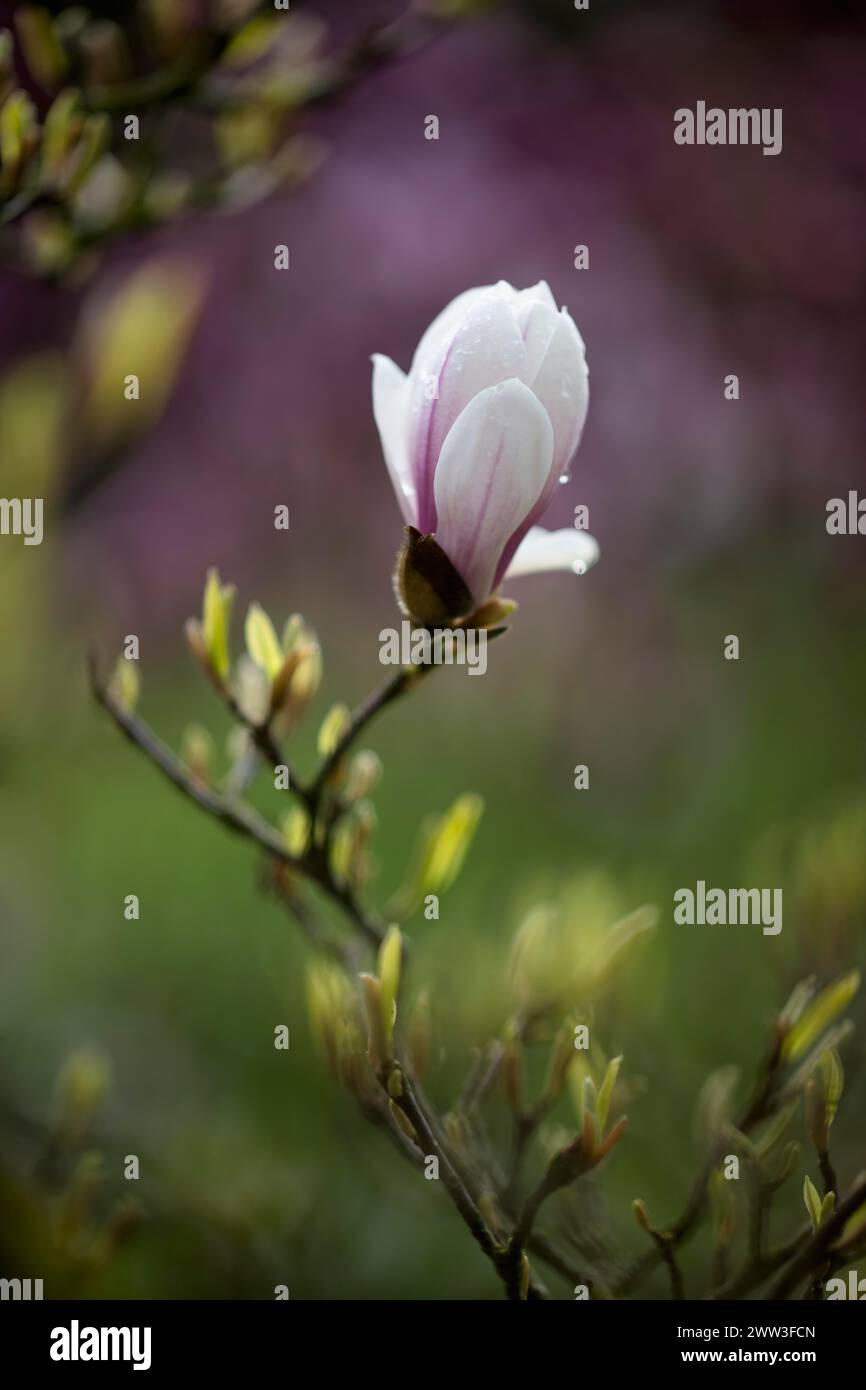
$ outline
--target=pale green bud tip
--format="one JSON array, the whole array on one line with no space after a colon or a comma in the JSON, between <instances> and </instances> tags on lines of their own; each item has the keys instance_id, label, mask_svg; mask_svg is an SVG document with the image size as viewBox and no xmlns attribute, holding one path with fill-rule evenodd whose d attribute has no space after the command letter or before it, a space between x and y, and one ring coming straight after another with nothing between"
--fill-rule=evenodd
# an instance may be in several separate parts
<instances>
[{"instance_id":1,"label":"pale green bud tip","mask_svg":"<svg viewBox=\"0 0 866 1390\"><path fill-rule=\"evenodd\" d=\"M395 924L388 928L378 954L378 969L381 986L381 1002L383 1022L387 1038L391 1038L396 1014L396 1002L399 986L402 957L402 938L399 927Z\"/></svg>"},{"instance_id":2,"label":"pale green bud tip","mask_svg":"<svg viewBox=\"0 0 866 1390\"><path fill-rule=\"evenodd\" d=\"M309 815L303 807L295 807L284 816L279 824L284 840L289 851L294 857L299 858L305 853L309 843L311 824Z\"/></svg>"},{"instance_id":3,"label":"pale green bud tip","mask_svg":"<svg viewBox=\"0 0 866 1390\"><path fill-rule=\"evenodd\" d=\"M651 1233L652 1227L648 1210L644 1202L640 1199L634 1199L631 1205L632 1211L639 1226L647 1233Z\"/></svg>"},{"instance_id":4,"label":"pale green bud tip","mask_svg":"<svg viewBox=\"0 0 866 1390\"><path fill-rule=\"evenodd\" d=\"M259 603L252 603L249 608L245 624L245 639L248 653L254 663L264 671L270 683L274 680L283 666L284 654L271 619Z\"/></svg>"},{"instance_id":5,"label":"pale green bud tip","mask_svg":"<svg viewBox=\"0 0 866 1390\"><path fill-rule=\"evenodd\" d=\"M319 730L317 747L319 755L324 758L330 757L336 750L350 723L350 712L345 704L338 703L333 705L326 715Z\"/></svg>"},{"instance_id":6,"label":"pale green bud tip","mask_svg":"<svg viewBox=\"0 0 866 1390\"><path fill-rule=\"evenodd\" d=\"M111 1082L112 1068L106 1055L95 1049L86 1047L73 1052L65 1061L59 1071L56 1084L58 1099L63 1107L74 1112L91 1112L103 1099Z\"/></svg>"},{"instance_id":7,"label":"pale green bud tip","mask_svg":"<svg viewBox=\"0 0 866 1390\"><path fill-rule=\"evenodd\" d=\"M222 585L217 568L212 568L208 571L204 593L202 622L200 626L187 623L187 637L197 656L197 637L203 647L205 656L213 672L220 680L224 680L229 671L230 663L228 644L228 631L235 591L232 585Z\"/></svg>"}]
</instances>

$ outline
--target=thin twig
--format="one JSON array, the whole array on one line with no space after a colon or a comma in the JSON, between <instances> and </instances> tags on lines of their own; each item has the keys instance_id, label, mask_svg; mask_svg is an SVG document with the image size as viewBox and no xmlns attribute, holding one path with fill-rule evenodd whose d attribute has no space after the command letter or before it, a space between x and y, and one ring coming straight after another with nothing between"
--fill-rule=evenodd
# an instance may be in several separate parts
<instances>
[{"instance_id":1,"label":"thin twig","mask_svg":"<svg viewBox=\"0 0 866 1390\"><path fill-rule=\"evenodd\" d=\"M376 949L384 938L384 928L376 917L361 907L348 886L336 884L325 856L310 854L300 857L292 854L277 830L246 803L236 799L230 800L194 776L134 711L117 700L99 677L95 659L91 656L89 665L91 686L95 698L127 738L145 754L174 786L203 810L229 828L254 842L269 855L299 874L311 880L341 907L361 934Z\"/></svg>"}]
</instances>

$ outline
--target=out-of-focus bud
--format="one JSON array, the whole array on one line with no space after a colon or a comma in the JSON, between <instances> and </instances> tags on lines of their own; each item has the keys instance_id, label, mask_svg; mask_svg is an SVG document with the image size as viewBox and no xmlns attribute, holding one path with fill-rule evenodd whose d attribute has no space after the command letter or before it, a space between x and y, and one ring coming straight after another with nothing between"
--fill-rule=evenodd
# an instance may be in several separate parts
<instances>
[{"instance_id":1,"label":"out-of-focus bud","mask_svg":"<svg viewBox=\"0 0 866 1390\"><path fill-rule=\"evenodd\" d=\"M402 957L402 936L399 928L396 924L389 927L379 949L378 958L378 968L383 1026L390 1056L397 1013L397 998L400 980Z\"/></svg>"},{"instance_id":2,"label":"out-of-focus bud","mask_svg":"<svg viewBox=\"0 0 866 1390\"><path fill-rule=\"evenodd\" d=\"M731 1117L733 1096L739 1080L739 1070L733 1066L727 1066L710 1073L700 1090L695 1106L694 1131L701 1146L709 1146L720 1136Z\"/></svg>"},{"instance_id":3,"label":"out-of-focus bud","mask_svg":"<svg viewBox=\"0 0 866 1390\"><path fill-rule=\"evenodd\" d=\"M430 839L423 877L425 892L443 893L453 884L463 865L483 810L483 801L477 794L467 793L459 797L438 823Z\"/></svg>"},{"instance_id":4,"label":"out-of-focus bud","mask_svg":"<svg viewBox=\"0 0 866 1390\"><path fill-rule=\"evenodd\" d=\"M212 770L216 754L216 747L208 730L200 724L194 723L187 726L183 732L180 751L182 760L190 774L205 785L212 785Z\"/></svg>"},{"instance_id":5,"label":"out-of-focus bud","mask_svg":"<svg viewBox=\"0 0 866 1390\"><path fill-rule=\"evenodd\" d=\"M654 1229L650 1219L648 1210L644 1202L640 1199L634 1199L631 1205L633 1213L638 1224L645 1233L652 1234Z\"/></svg>"},{"instance_id":6,"label":"out-of-focus bud","mask_svg":"<svg viewBox=\"0 0 866 1390\"><path fill-rule=\"evenodd\" d=\"M188 176L176 170L156 171L142 194L146 214L155 221L164 222L172 220L189 208L193 194L193 184Z\"/></svg>"},{"instance_id":7,"label":"out-of-focus bud","mask_svg":"<svg viewBox=\"0 0 866 1390\"><path fill-rule=\"evenodd\" d=\"M306 998L312 1034L332 1070L338 1073L341 1059L341 1031L354 1023L355 1002L351 984L345 973L336 963L326 960L317 960L308 967L306 979Z\"/></svg>"},{"instance_id":8,"label":"out-of-focus bud","mask_svg":"<svg viewBox=\"0 0 866 1390\"><path fill-rule=\"evenodd\" d=\"M586 965L584 978L586 988L595 991L610 980L634 954L657 924L659 912L652 906L643 906L627 916L610 929Z\"/></svg>"},{"instance_id":9,"label":"out-of-focus bud","mask_svg":"<svg viewBox=\"0 0 866 1390\"><path fill-rule=\"evenodd\" d=\"M623 1061L622 1054L611 1060L606 1070L598 1095L595 1107L595 1112L600 1133L603 1133L606 1128L610 1104L620 1067Z\"/></svg>"},{"instance_id":10,"label":"out-of-focus bud","mask_svg":"<svg viewBox=\"0 0 866 1390\"><path fill-rule=\"evenodd\" d=\"M350 713L346 705L342 703L336 703L330 709L326 715L320 727L317 740L318 754L323 758L328 758L336 751L342 737L349 727L350 721Z\"/></svg>"},{"instance_id":11,"label":"out-of-focus bud","mask_svg":"<svg viewBox=\"0 0 866 1390\"><path fill-rule=\"evenodd\" d=\"M414 853L412 866L394 901L393 908L398 916L409 916L427 895L440 895L453 884L459 874L471 844L483 810L483 801L477 795L468 793L459 797L443 816L428 818L422 825Z\"/></svg>"},{"instance_id":12,"label":"out-of-focus bud","mask_svg":"<svg viewBox=\"0 0 866 1390\"><path fill-rule=\"evenodd\" d=\"M500 628L509 619L518 608L518 604L512 600L495 598L488 600L483 604L472 614L461 622L460 626L486 630Z\"/></svg>"},{"instance_id":13,"label":"out-of-focus bud","mask_svg":"<svg viewBox=\"0 0 866 1390\"><path fill-rule=\"evenodd\" d=\"M209 675L216 680L217 686L222 686L230 668L228 633L232 607L235 591L234 586L222 584L217 568L208 569L203 602L203 616L201 622L193 619L188 620L185 629L188 642L194 654Z\"/></svg>"},{"instance_id":14,"label":"out-of-focus bud","mask_svg":"<svg viewBox=\"0 0 866 1390\"><path fill-rule=\"evenodd\" d=\"M378 978L367 973L361 973L360 978L368 1027L368 1058L373 1070L377 1071L391 1058L391 1047L385 1027L382 1000L381 982Z\"/></svg>"},{"instance_id":15,"label":"out-of-focus bud","mask_svg":"<svg viewBox=\"0 0 866 1390\"><path fill-rule=\"evenodd\" d=\"M86 117L63 182L63 190L69 198L80 193L97 164L109 146L111 134L111 124L109 116L104 113L96 113Z\"/></svg>"},{"instance_id":16,"label":"out-of-focus bud","mask_svg":"<svg viewBox=\"0 0 866 1390\"><path fill-rule=\"evenodd\" d=\"M77 88L66 88L58 94L45 116L42 135L40 181L44 187L60 187L65 164L72 149L80 136L83 124L83 116L81 108L81 94Z\"/></svg>"},{"instance_id":17,"label":"out-of-focus bud","mask_svg":"<svg viewBox=\"0 0 866 1390\"><path fill-rule=\"evenodd\" d=\"M26 5L18 6L14 17L17 36L30 73L37 84L46 91L56 90L62 83L69 64L57 34L54 21L48 10L40 6Z\"/></svg>"},{"instance_id":18,"label":"out-of-focus bud","mask_svg":"<svg viewBox=\"0 0 866 1390\"><path fill-rule=\"evenodd\" d=\"M382 764L377 754L369 750L362 750L352 759L343 793L345 799L351 802L368 796L376 786L382 774Z\"/></svg>"},{"instance_id":19,"label":"out-of-focus bud","mask_svg":"<svg viewBox=\"0 0 866 1390\"><path fill-rule=\"evenodd\" d=\"M828 1131L835 1117L844 1087L844 1072L839 1055L835 1048L828 1048L822 1053L819 1064L823 1085L825 1104L825 1123Z\"/></svg>"},{"instance_id":20,"label":"out-of-focus bud","mask_svg":"<svg viewBox=\"0 0 866 1390\"><path fill-rule=\"evenodd\" d=\"M118 704L129 710L134 710L138 702L141 683L138 665L137 661L129 660L121 656L118 660L109 684L109 694Z\"/></svg>"},{"instance_id":21,"label":"out-of-focus bud","mask_svg":"<svg viewBox=\"0 0 866 1390\"><path fill-rule=\"evenodd\" d=\"M500 1209L495 1194L486 1190L479 1195L477 1205L487 1227L496 1238L500 1238L505 1234L506 1226Z\"/></svg>"},{"instance_id":22,"label":"out-of-focus bud","mask_svg":"<svg viewBox=\"0 0 866 1390\"><path fill-rule=\"evenodd\" d=\"M860 973L856 968L831 984L803 1008L798 1019L785 1031L781 1049L781 1061L789 1063L798 1060L835 1022L844 1011L858 991L860 983Z\"/></svg>"},{"instance_id":23,"label":"out-of-focus bud","mask_svg":"<svg viewBox=\"0 0 866 1390\"><path fill-rule=\"evenodd\" d=\"M110 1086L112 1071L110 1062L105 1054L93 1048L84 1047L70 1054L59 1069L56 1085L56 1094L59 1113L58 1130L66 1142L72 1145L80 1143Z\"/></svg>"},{"instance_id":24,"label":"out-of-focus bud","mask_svg":"<svg viewBox=\"0 0 866 1390\"><path fill-rule=\"evenodd\" d=\"M813 1232L817 1232L822 1220L822 1201L818 1192L808 1175L804 1177L803 1199Z\"/></svg>"},{"instance_id":25,"label":"out-of-focus bud","mask_svg":"<svg viewBox=\"0 0 866 1390\"><path fill-rule=\"evenodd\" d=\"M175 59L181 55L200 24L200 17L197 4L180 3L176 0L140 0L139 8L146 27L160 56L165 59Z\"/></svg>"},{"instance_id":26,"label":"out-of-focus bud","mask_svg":"<svg viewBox=\"0 0 866 1390\"><path fill-rule=\"evenodd\" d=\"M758 1160L764 1162L771 1160L782 1144L785 1133L799 1107L799 1100L793 1100L786 1105L781 1107L773 1117L767 1127L751 1147ZM729 1121L724 1130L728 1133L732 1127Z\"/></svg>"},{"instance_id":27,"label":"out-of-focus bud","mask_svg":"<svg viewBox=\"0 0 866 1390\"><path fill-rule=\"evenodd\" d=\"M529 913L516 932L511 947L509 963L509 976L512 994L521 1009L528 1010L541 999L548 997L555 973L551 957L551 930L554 914L548 906L538 906Z\"/></svg>"},{"instance_id":28,"label":"out-of-focus bud","mask_svg":"<svg viewBox=\"0 0 866 1390\"><path fill-rule=\"evenodd\" d=\"M356 891L362 890L370 874L369 844L377 825L376 813L371 803L363 801L357 803L348 813L342 816L333 833L331 840L330 862L333 875L337 883L351 886Z\"/></svg>"},{"instance_id":29,"label":"out-of-focus bud","mask_svg":"<svg viewBox=\"0 0 866 1390\"><path fill-rule=\"evenodd\" d=\"M282 667L284 656L272 622L263 608L257 602L249 606L245 624L245 639L249 656L265 673L269 682L273 682Z\"/></svg>"},{"instance_id":30,"label":"out-of-focus bud","mask_svg":"<svg viewBox=\"0 0 866 1390\"><path fill-rule=\"evenodd\" d=\"M240 169L247 165L266 158L270 153L279 132L281 121L279 113L259 103L252 102L245 106L240 106L221 115L215 123L214 132L222 163L230 169Z\"/></svg>"},{"instance_id":31,"label":"out-of-focus bud","mask_svg":"<svg viewBox=\"0 0 866 1390\"><path fill-rule=\"evenodd\" d=\"M280 820L280 829L289 852L296 858L300 858L306 851L309 844L311 828L310 816L303 807L294 807Z\"/></svg>"},{"instance_id":32,"label":"out-of-focus bud","mask_svg":"<svg viewBox=\"0 0 866 1390\"><path fill-rule=\"evenodd\" d=\"M36 209L30 213L21 225L22 255L28 266L37 274L48 276L60 274L70 266L77 253L77 242L64 215L46 209Z\"/></svg>"},{"instance_id":33,"label":"out-of-focus bud","mask_svg":"<svg viewBox=\"0 0 866 1390\"><path fill-rule=\"evenodd\" d=\"M320 687L322 676L322 657L321 648L311 635L309 640L300 648L294 661L282 707L284 716L289 724L296 724L302 719Z\"/></svg>"},{"instance_id":34,"label":"out-of-focus bud","mask_svg":"<svg viewBox=\"0 0 866 1390\"><path fill-rule=\"evenodd\" d=\"M84 438L89 447L100 450L118 447L151 428L162 414L170 398L199 314L206 282L200 266L189 260L162 258L145 262L109 291L90 295L75 346L75 354L81 365L81 416ZM138 380L138 396L129 397L124 387L130 375ZM88 141L99 137L99 131L92 126Z\"/></svg>"},{"instance_id":35,"label":"out-of-focus bud","mask_svg":"<svg viewBox=\"0 0 866 1390\"><path fill-rule=\"evenodd\" d=\"M109 20L99 20L88 24L79 38L79 47L84 59L85 78L88 89L111 86L125 80L130 74L132 67L130 51L124 32L119 25Z\"/></svg>"},{"instance_id":36,"label":"out-of-focus bud","mask_svg":"<svg viewBox=\"0 0 866 1390\"><path fill-rule=\"evenodd\" d=\"M36 108L28 95L24 91L16 90L8 97L0 110L0 161L2 165L2 192L7 195L15 187L20 170L38 144L38 130Z\"/></svg>"}]
</instances>

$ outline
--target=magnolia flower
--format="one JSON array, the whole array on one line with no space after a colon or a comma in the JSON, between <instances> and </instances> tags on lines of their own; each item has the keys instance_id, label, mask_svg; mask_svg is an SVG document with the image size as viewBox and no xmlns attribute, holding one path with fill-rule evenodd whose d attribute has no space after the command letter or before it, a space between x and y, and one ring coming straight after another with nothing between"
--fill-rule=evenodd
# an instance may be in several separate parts
<instances>
[{"instance_id":1,"label":"magnolia flower","mask_svg":"<svg viewBox=\"0 0 866 1390\"><path fill-rule=\"evenodd\" d=\"M464 616L486 602L504 578L560 568L582 573L598 558L598 545L588 534L573 528L550 532L535 524L567 471L579 442L588 406L588 378L583 341L566 309L559 310L545 281L521 292L503 281L459 294L435 319L418 344L408 376L387 357L374 355L373 408L387 466L427 585L454 617ZM456 575L446 584L430 556L443 553Z\"/></svg>"}]
</instances>

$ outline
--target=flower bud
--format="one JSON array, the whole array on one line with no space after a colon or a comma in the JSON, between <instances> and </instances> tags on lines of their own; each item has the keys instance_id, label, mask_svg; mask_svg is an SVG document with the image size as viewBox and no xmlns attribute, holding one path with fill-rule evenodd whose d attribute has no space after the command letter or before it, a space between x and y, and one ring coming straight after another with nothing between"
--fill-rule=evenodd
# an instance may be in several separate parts
<instances>
[{"instance_id":1,"label":"flower bud","mask_svg":"<svg viewBox=\"0 0 866 1390\"><path fill-rule=\"evenodd\" d=\"M566 310L559 310L545 282L523 291L502 282L460 294L431 324L419 343L408 377L388 358L374 355L373 407L386 461L410 537L398 568L397 592L407 612L422 625L437 625L467 614L485 603L505 576L562 568L583 571L597 558L598 547L586 533L575 529L549 533L534 525L565 475L580 438L588 405L588 378L582 339Z\"/></svg>"}]
</instances>

